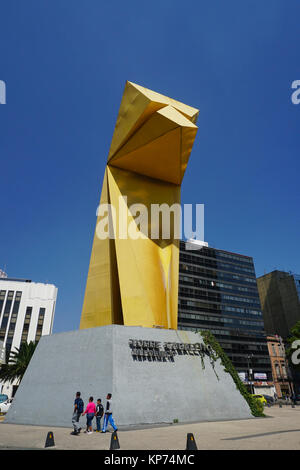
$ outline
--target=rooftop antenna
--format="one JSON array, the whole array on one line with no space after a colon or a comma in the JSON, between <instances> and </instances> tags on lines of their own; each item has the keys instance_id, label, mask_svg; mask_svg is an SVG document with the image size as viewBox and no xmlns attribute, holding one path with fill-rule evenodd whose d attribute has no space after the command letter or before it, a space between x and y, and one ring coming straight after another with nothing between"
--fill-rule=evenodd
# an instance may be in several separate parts
<instances>
[{"instance_id":1,"label":"rooftop antenna","mask_svg":"<svg viewBox=\"0 0 300 470\"><path fill-rule=\"evenodd\" d=\"M7 278L8 277L5 271L0 269L0 278Z\"/></svg>"}]
</instances>

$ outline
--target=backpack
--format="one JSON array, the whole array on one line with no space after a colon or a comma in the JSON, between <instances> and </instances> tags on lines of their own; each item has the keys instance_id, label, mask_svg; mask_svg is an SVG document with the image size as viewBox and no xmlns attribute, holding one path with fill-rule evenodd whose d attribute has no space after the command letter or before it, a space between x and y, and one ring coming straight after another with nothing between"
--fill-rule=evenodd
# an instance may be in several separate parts
<instances>
[{"instance_id":1,"label":"backpack","mask_svg":"<svg viewBox=\"0 0 300 470\"><path fill-rule=\"evenodd\" d=\"M77 412L79 413L83 413L84 409L84 403L82 399L81 398L78 400L77 407Z\"/></svg>"},{"instance_id":2,"label":"backpack","mask_svg":"<svg viewBox=\"0 0 300 470\"><path fill-rule=\"evenodd\" d=\"M102 404L98 404L100 405L97 405L97 416L98 416L102 417L104 413L104 408Z\"/></svg>"}]
</instances>

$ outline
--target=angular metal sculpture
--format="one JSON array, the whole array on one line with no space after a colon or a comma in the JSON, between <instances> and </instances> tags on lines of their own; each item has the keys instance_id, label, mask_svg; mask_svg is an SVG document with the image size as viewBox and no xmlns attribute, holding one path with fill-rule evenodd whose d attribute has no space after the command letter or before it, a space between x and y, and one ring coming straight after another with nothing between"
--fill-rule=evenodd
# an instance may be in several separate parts
<instances>
[{"instance_id":1,"label":"angular metal sculpture","mask_svg":"<svg viewBox=\"0 0 300 470\"><path fill-rule=\"evenodd\" d=\"M154 227L151 219L147 225L147 231L136 219L138 204L143 204L147 209L150 217L152 205L180 203L180 189L197 130L196 122L199 110L130 82L126 82L125 88L109 153L102 189L100 205L109 204L115 208L117 214L109 220L110 238L99 238L96 226L80 325L82 329L112 324L177 329L177 323L179 248L179 240L176 236L176 225L179 221L174 220L168 238L162 236L161 227ZM135 226L136 236L127 238L120 235L125 212L127 226ZM104 218L99 215L97 221L97 226ZM153 232L157 233L156 237L150 236Z\"/></svg>"}]
</instances>

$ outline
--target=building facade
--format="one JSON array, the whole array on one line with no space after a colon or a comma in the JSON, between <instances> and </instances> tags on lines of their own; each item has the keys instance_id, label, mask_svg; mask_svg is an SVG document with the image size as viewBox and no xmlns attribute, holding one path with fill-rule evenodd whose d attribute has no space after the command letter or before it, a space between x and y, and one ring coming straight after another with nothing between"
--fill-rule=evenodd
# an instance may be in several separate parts
<instances>
[{"instance_id":1,"label":"building facade","mask_svg":"<svg viewBox=\"0 0 300 470\"><path fill-rule=\"evenodd\" d=\"M179 287L178 329L197 331L202 330L210 330L215 336L250 390L254 392L270 394L274 394L274 387L272 379L272 372L257 286L253 259L250 257L205 246L198 249L189 243L181 241L180 246Z\"/></svg>"},{"instance_id":2,"label":"building facade","mask_svg":"<svg viewBox=\"0 0 300 470\"><path fill-rule=\"evenodd\" d=\"M300 282L300 276L282 271L275 270L270 273L263 275L257 279L258 288L262 309L266 332L273 335L277 334L282 337L284 342L289 335L290 330L300 319Z\"/></svg>"},{"instance_id":3,"label":"building facade","mask_svg":"<svg viewBox=\"0 0 300 470\"><path fill-rule=\"evenodd\" d=\"M278 398L282 398L286 396L290 396L293 392L292 382L286 357L284 344L282 338L277 335L268 335L267 338L269 354L271 361L272 371L274 384L276 392Z\"/></svg>"},{"instance_id":4,"label":"building facade","mask_svg":"<svg viewBox=\"0 0 300 470\"><path fill-rule=\"evenodd\" d=\"M292 274L295 284L298 296L299 301L300 299L300 275L298 274Z\"/></svg>"},{"instance_id":5,"label":"building facade","mask_svg":"<svg viewBox=\"0 0 300 470\"><path fill-rule=\"evenodd\" d=\"M257 281L258 288L266 331L268 335L279 335L282 339L286 347L287 345L287 338L289 337L291 328L300 320L300 276L289 272L275 270L258 278ZM300 392L300 372L290 363L290 369L292 376L294 390L298 395Z\"/></svg>"},{"instance_id":6,"label":"building facade","mask_svg":"<svg viewBox=\"0 0 300 470\"><path fill-rule=\"evenodd\" d=\"M0 367L4 362L5 364L5 353L4 342L2 341L0 341Z\"/></svg>"},{"instance_id":7,"label":"building facade","mask_svg":"<svg viewBox=\"0 0 300 470\"><path fill-rule=\"evenodd\" d=\"M0 344L2 341L5 354L5 362L9 361L10 352L20 347L23 342L37 342L42 335L48 335L52 333L57 293L57 288L51 284L36 283L29 280L24 280L8 278L2 276L0 279ZM8 384L0 384L0 393L4 393L10 396L14 393L15 388Z\"/></svg>"}]
</instances>

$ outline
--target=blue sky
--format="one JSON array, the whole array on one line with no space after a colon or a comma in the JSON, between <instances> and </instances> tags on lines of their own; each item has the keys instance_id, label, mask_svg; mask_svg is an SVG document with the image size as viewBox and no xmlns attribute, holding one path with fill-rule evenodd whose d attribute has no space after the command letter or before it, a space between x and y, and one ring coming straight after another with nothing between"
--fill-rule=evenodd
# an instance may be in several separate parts
<instances>
[{"instance_id":1,"label":"blue sky","mask_svg":"<svg viewBox=\"0 0 300 470\"><path fill-rule=\"evenodd\" d=\"M211 246L252 256L258 276L275 268L300 272L299 247L299 190L300 106L291 103L291 83L300 78L299 43L299 0L272 0L182 1L175 0L112 2L68 0L13 0L0 5L0 77L7 85L7 105L0 105L1 206L0 265L10 276L54 283L59 289L54 332L78 329L95 224L95 218L106 160L125 82L129 80L199 108L198 133L182 187L182 203L205 203L205 239Z\"/></svg>"}]
</instances>

